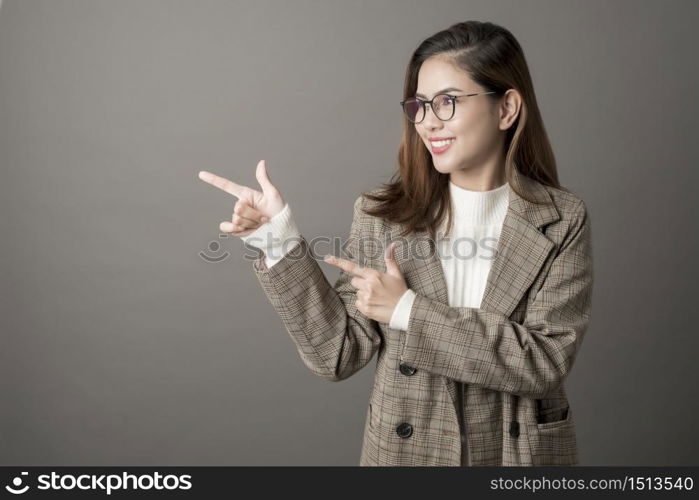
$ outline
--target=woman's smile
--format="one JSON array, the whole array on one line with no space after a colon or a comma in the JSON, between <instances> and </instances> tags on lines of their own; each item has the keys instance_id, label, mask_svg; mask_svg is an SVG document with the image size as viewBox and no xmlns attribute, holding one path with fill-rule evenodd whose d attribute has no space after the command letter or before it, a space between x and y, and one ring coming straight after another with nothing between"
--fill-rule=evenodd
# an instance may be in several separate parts
<instances>
[{"instance_id":1,"label":"woman's smile","mask_svg":"<svg viewBox=\"0 0 699 500\"><path fill-rule=\"evenodd\" d=\"M456 139L452 138L447 140L434 141L430 140L431 148L433 154L441 154L447 151Z\"/></svg>"}]
</instances>

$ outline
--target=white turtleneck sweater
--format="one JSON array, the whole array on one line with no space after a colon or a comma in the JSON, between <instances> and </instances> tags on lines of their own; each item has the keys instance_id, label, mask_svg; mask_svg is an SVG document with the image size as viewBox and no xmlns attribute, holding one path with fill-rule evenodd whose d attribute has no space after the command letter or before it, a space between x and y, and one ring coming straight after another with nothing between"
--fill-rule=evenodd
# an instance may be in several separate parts
<instances>
[{"instance_id":1,"label":"white turtleneck sweater","mask_svg":"<svg viewBox=\"0 0 699 500\"><path fill-rule=\"evenodd\" d=\"M449 185L454 221L450 238L444 238L445 225L438 231L436 244L448 291L449 307L480 307L495 251L509 203L509 182L489 191L473 191L459 187L450 180ZM300 235L288 203L281 211L248 236L242 237L243 241L263 250L268 268L280 261L282 257L297 245ZM389 323L390 328L406 331L416 292L409 288L401 297L394 310ZM462 436L462 460L466 463L467 447L465 432ZM462 384L457 384L460 408L462 404Z\"/></svg>"},{"instance_id":2,"label":"white turtleneck sweater","mask_svg":"<svg viewBox=\"0 0 699 500\"><path fill-rule=\"evenodd\" d=\"M444 224L436 241L437 249L448 290L449 305L455 307L479 307L483 296L488 275L509 203L509 183L488 191L475 191L464 189L449 181L449 186L454 220L451 237L443 237L445 230ZM409 289L400 299L393 313L389 327L406 331L415 293Z\"/></svg>"}]
</instances>

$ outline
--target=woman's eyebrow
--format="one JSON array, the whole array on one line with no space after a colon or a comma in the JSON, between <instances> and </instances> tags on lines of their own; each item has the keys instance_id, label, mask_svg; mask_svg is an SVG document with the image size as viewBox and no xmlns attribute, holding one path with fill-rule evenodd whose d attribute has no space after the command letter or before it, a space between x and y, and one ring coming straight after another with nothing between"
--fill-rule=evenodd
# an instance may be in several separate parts
<instances>
[{"instance_id":1,"label":"woman's eyebrow","mask_svg":"<svg viewBox=\"0 0 699 500\"><path fill-rule=\"evenodd\" d=\"M438 91L434 94L436 95L447 92L452 91L461 91L463 90L453 87L449 87ZM421 97L426 98L425 94L417 93L414 95L417 97Z\"/></svg>"}]
</instances>

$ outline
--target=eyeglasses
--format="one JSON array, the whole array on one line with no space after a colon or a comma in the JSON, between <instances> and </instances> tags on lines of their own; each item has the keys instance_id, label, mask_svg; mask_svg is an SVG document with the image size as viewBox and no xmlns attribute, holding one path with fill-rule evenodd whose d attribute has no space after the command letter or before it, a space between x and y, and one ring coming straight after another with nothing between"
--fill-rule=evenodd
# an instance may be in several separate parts
<instances>
[{"instance_id":1,"label":"eyeglasses","mask_svg":"<svg viewBox=\"0 0 699 500\"><path fill-rule=\"evenodd\" d=\"M436 95L429 101L422 100L414 97L400 102L404 112L408 120L413 123L418 123L422 122L426 114L426 104L429 104L436 117L442 121L446 121L452 118L454 114L456 100L461 97L466 97L498 93L494 91L489 92L475 93L462 95L440 94Z\"/></svg>"}]
</instances>

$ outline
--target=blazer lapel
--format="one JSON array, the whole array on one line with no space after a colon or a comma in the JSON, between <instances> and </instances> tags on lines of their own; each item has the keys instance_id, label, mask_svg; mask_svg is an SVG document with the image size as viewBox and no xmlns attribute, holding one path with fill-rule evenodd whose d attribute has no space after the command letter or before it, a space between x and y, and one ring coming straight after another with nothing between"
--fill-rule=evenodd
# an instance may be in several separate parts
<instances>
[{"instance_id":1,"label":"blazer lapel","mask_svg":"<svg viewBox=\"0 0 699 500\"><path fill-rule=\"evenodd\" d=\"M553 205L540 205L527 201L509 189L509 204L488 277L480 308L486 310L499 312L509 317L535 279L555 244L544 235L540 228L561 218ZM419 231L406 236L409 250L409 259L404 254L405 250L396 253L396 259L404 273L408 286L416 292L448 305L448 295L445 278L434 241L430 238L427 231ZM518 173L516 169L511 184L515 184L536 199L552 203L551 196L543 185Z\"/></svg>"}]
</instances>

